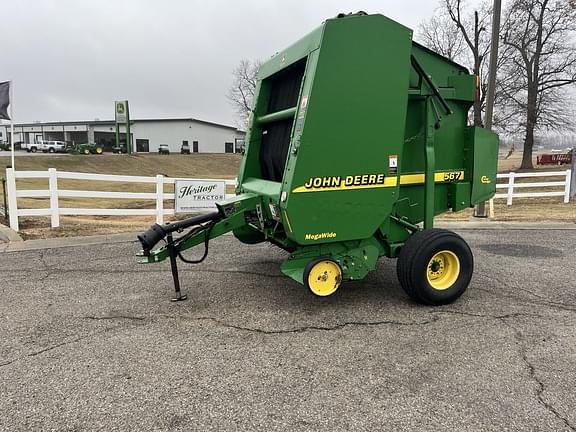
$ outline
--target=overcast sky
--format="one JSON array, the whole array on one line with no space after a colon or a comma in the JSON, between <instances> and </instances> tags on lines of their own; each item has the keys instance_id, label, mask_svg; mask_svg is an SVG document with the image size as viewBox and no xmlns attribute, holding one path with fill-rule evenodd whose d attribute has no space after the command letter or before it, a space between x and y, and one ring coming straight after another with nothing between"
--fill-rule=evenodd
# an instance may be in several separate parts
<instances>
[{"instance_id":1,"label":"overcast sky","mask_svg":"<svg viewBox=\"0 0 576 432\"><path fill-rule=\"evenodd\" d=\"M129 99L132 118L177 117L192 117L229 124L235 124L234 113L225 96L231 82L231 72L241 59L266 59L318 26L323 20L339 13L363 10L369 13L381 13L413 29L433 13L438 4L436 0L283 0L2 0L0 34L2 57L0 65L0 81L13 79L15 83L15 122L105 119L113 118L113 100Z\"/></svg>"}]
</instances>

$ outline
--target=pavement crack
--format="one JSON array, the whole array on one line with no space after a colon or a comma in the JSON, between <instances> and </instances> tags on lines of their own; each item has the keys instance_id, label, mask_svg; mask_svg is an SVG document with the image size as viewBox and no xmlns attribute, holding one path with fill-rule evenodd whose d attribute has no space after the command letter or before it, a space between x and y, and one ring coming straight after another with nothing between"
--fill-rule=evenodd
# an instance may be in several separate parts
<instances>
[{"instance_id":1,"label":"pavement crack","mask_svg":"<svg viewBox=\"0 0 576 432\"><path fill-rule=\"evenodd\" d=\"M48 264L45 259L45 256L46 250L40 250L39 253L39 259L42 266L42 272L45 272L45 274L41 276L37 281L42 282L51 276L53 272L53 270Z\"/></svg>"},{"instance_id":2,"label":"pavement crack","mask_svg":"<svg viewBox=\"0 0 576 432\"><path fill-rule=\"evenodd\" d=\"M511 313L499 315L484 314L467 312L463 311L449 310L440 310L438 311L433 311L433 313L442 314L442 313L447 314L451 314L467 316L476 317L496 319L498 320L517 317L522 316L536 318L544 318L542 315L520 312Z\"/></svg>"},{"instance_id":3,"label":"pavement crack","mask_svg":"<svg viewBox=\"0 0 576 432\"><path fill-rule=\"evenodd\" d=\"M146 319L145 317L134 316L126 315L111 315L109 316L85 316L81 317L84 319L93 320L129 320L142 321Z\"/></svg>"},{"instance_id":4,"label":"pavement crack","mask_svg":"<svg viewBox=\"0 0 576 432\"><path fill-rule=\"evenodd\" d=\"M31 352L27 354L13 359L0 364L0 368L7 366L19 361L29 358L35 357L58 348L68 345L80 342L87 339L100 335L117 328L118 327L112 327L100 331L94 332L84 336L73 339L60 342L39 350Z\"/></svg>"},{"instance_id":5,"label":"pavement crack","mask_svg":"<svg viewBox=\"0 0 576 432\"><path fill-rule=\"evenodd\" d=\"M220 326L237 330L263 334L269 335L302 333L310 331L333 331L342 329L351 326L362 326L366 327L387 325L406 326L424 326L435 322L439 320L438 316L428 320L417 322L407 322L391 320L373 321L364 322L362 321L350 321L337 324L330 326L304 326L290 329L280 330L270 330L236 325L228 323L213 317L198 317L194 320L203 321L210 321L215 323Z\"/></svg>"},{"instance_id":6,"label":"pavement crack","mask_svg":"<svg viewBox=\"0 0 576 432\"><path fill-rule=\"evenodd\" d=\"M576 427L551 404L544 399L544 394L546 390L546 387L543 381L537 375L535 366L530 361L527 354L527 350L524 336L521 331L507 321L505 317L498 318L505 325L512 330L519 347L519 353L522 360L526 367L529 376L536 384L536 394L538 402L548 411L565 424L565 426L571 430L576 432Z\"/></svg>"}]
</instances>

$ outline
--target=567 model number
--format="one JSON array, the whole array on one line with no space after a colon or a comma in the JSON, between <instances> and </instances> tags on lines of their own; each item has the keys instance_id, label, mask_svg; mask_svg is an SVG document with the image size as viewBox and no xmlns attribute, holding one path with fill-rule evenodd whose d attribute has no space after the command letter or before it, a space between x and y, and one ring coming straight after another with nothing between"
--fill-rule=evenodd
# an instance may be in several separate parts
<instances>
[{"instance_id":1,"label":"567 model number","mask_svg":"<svg viewBox=\"0 0 576 432\"><path fill-rule=\"evenodd\" d=\"M457 181L463 179L463 171L457 171L453 172L448 172L444 173L443 180L444 182Z\"/></svg>"}]
</instances>

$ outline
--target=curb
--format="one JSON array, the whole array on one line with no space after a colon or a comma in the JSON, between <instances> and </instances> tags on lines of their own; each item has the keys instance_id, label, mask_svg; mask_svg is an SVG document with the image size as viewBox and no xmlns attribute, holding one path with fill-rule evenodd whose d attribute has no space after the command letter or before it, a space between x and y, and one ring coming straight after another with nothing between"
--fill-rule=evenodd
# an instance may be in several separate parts
<instances>
[{"instance_id":1,"label":"curb","mask_svg":"<svg viewBox=\"0 0 576 432\"><path fill-rule=\"evenodd\" d=\"M107 244L128 243L137 242L136 236L141 232L130 232L116 234L72 237L55 238L49 239L28 240L15 243L9 243L4 245L0 244L0 252L12 252L34 250L60 248L84 246Z\"/></svg>"},{"instance_id":2,"label":"curb","mask_svg":"<svg viewBox=\"0 0 576 432\"><path fill-rule=\"evenodd\" d=\"M130 243L137 243L136 237L141 231L117 234L45 239L37 240L29 240L23 241L17 233L7 228L11 232L15 233L19 240L16 240L9 243L0 243L0 252L11 252L46 249L85 246L107 244ZM482 222L476 221L439 221L435 223L435 227L453 230L545 230L576 230L576 223L544 223L492 222L487 220ZM0 241L2 232L0 227Z\"/></svg>"},{"instance_id":3,"label":"curb","mask_svg":"<svg viewBox=\"0 0 576 432\"><path fill-rule=\"evenodd\" d=\"M540 230L544 231L551 230L576 230L576 223L548 222L499 222L486 220L482 221L473 220L475 221L439 221L434 224L435 227L456 230Z\"/></svg>"}]
</instances>

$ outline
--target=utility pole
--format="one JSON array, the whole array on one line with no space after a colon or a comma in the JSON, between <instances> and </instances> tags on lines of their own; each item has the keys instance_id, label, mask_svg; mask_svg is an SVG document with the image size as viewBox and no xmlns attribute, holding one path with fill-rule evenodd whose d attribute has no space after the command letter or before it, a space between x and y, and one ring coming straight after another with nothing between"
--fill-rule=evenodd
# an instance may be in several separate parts
<instances>
[{"instance_id":1,"label":"utility pole","mask_svg":"<svg viewBox=\"0 0 576 432\"><path fill-rule=\"evenodd\" d=\"M491 130L492 128L493 112L495 93L497 66L500 27L501 7L501 0L494 0L493 10L492 29L491 44L489 68L488 81L486 100L486 111L484 119L484 124L485 128ZM480 202L475 208L474 217L486 218L486 202Z\"/></svg>"}]
</instances>

